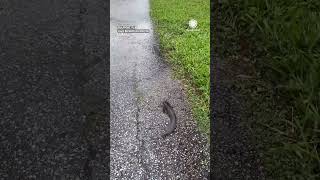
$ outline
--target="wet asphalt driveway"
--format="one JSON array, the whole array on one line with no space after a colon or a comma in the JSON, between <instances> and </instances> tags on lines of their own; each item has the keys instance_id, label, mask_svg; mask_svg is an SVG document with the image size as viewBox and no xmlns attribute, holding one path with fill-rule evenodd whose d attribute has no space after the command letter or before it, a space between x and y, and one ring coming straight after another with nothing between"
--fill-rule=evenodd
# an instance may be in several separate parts
<instances>
[{"instance_id":1,"label":"wet asphalt driveway","mask_svg":"<svg viewBox=\"0 0 320 180\"><path fill-rule=\"evenodd\" d=\"M110 5L110 112L111 119L110 126L110 163L111 179L206 179L208 165L209 149L207 145L206 140L198 131L187 102L186 96L183 91L180 82L172 78L169 66L163 60L159 55L158 45L153 33L153 27L149 15L149 4L148 0L111 0ZM160 136L166 129L166 125L169 121L167 115L163 113L161 105L163 100L168 100L175 110L177 117L177 130L173 133L163 140ZM132 25L140 29L149 29L151 33L117 33L117 27L123 25Z\"/></svg>"}]
</instances>

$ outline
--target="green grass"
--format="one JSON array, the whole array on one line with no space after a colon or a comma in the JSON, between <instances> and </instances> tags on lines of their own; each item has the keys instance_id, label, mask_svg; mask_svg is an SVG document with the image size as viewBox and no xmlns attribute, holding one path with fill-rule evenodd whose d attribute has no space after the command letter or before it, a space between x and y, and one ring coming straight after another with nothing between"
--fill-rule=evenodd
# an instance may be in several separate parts
<instances>
[{"instance_id":1,"label":"green grass","mask_svg":"<svg viewBox=\"0 0 320 180\"><path fill-rule=\"evenodd\" d=\"M180 79L182 79L187 88L187 92L192 106L194 116L197 120L198 127L204 133L209 134L210 127L209 118L209 97L210 53L210 0L151 0L151 16L156 29L156 32L159 38L162 53L171 64L174 70ZM197 20L198 24L197 29L200 31L188 31L188 20L193 19Z\"/></svg>"},{"instance_id":2,"label":"green grass","mask_svg":"<svg viewBox=\"0 0 320 180\"><path fill-rule=\"evenodd\" d=\"M264 164L267 169L268 176L272 179L320 179L320 158L319 154L320 130L320 0L223 0L221 8L221 18L218 23L222 26L217 29L223 53L226 58L231 56L240 54L239 42L242 36L249 41L249 58L256 68L257 72L255 82L246 82L246 89L251 102L255 117L253 128L257 135L258 146L264 153ZM250 90L253 86L263 88L265 93L260 93Z\"/></svg>"}]
</instances>

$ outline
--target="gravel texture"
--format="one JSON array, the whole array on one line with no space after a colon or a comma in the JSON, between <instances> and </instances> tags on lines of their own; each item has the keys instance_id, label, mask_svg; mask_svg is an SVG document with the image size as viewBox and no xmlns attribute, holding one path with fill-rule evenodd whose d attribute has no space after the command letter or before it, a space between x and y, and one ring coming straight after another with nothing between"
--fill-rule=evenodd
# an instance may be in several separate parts
<instances>
[{"instance_id":1,"label":"gravel texture","mask_svg":"<svg viewBox=\"0 0 320 180\"><path fill-rule=\"evenodd\" d=\"M1 0L0 5L0 105L0 179L106 179L109 173L108 168L109 157L108 116L106 112L108 81L106 70L107 45L108 12L108 5L103 0L67 0L54 1L49 0L35 1Z\"/></svg>"},{"instance_id":2,"label":"gravel texture","mask_svg":"<svg viewBox=\"0 0 320 180\"><path fill-rule=\"evenodd\" d=\"M111 159L110 163L111 179L206 179L208 174L209 150L206 139L198 131L187 102L186 96L183 92L183 85L178 81L172 78L169 66L165 63L159 54L158 44L154 37L152 24L149 15L149 7L148 0L111 0L110 29L111 37L110 72L110 92L111 120L110 125L111 139ZM164 139L160 137L165 131L169 119L167 115L163 113L161 105L163 100L167 100L173 107L177 116L177 128L175 132ZM149 29L151 33L117 33L117 27L122 25L133 25L137 28L145 29Z\"/></svg>"}]
</instances>

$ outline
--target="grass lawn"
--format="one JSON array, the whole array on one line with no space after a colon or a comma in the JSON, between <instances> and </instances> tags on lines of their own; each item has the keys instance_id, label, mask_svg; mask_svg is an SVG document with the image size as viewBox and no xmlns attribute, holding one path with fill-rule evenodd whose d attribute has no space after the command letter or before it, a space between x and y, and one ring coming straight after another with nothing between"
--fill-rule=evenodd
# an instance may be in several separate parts
<instances>
[{"instance_id":1,"label":"grass lawn","mask_svg":"<svg viewBox=\"0 0 320 180\"><path fill-rule=\"evenodd\" d=\"M257 139L258 148L264 154L263 158L269 179L320 179L320 158L319 154L320 140L320 0L314 0L226 0L221 2L219 25L218 32L221 50L225 59L241 54L241 42L247 41L246 49L250 63L254 65L256 72L251 81L242 82L242 92L249 101L252 121L250 125Z\"/></svg>"},{"instance_id":2,"label":"grass lawn","mask_svg":"<svg viewBox=\"0 0 320 180\"><path fill-rule=\"evenodd\" d=\"M162 53L171 64L177 77L183 81L186 86L186 90L188 93L190 104L192 105L193 113L199 128L204 133L209 134L210 129L209 114L209 96L210 58L210 0L151 0L151 16L158 36L160 41L160 45ZM188 31L188 21L194 19L198 22L197 31Z\"/></svg>"}]
</instances>

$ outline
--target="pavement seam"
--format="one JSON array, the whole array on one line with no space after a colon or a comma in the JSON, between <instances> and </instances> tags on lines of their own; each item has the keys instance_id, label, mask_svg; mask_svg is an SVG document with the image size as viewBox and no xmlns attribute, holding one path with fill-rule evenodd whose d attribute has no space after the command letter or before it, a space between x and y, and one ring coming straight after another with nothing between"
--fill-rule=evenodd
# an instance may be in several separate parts
<instances>
[{"instance_id":1,"label":"pavement seam","mask_svg":"<svg viewBox=\"0 0 320 180\"><path fill-rule=\"evenodd\" d=\"M141 166L143 170L143 172L148 173L147 168L143 159L143 152L146 149L144 144L144 140L140 137L141 133L141 128L139 119L140 117L140 113L141 109L140 108L140 104L143 98L141 93L138 89L138 80L136 70L137 72L137 63L135 63L134 67L133 80L134 86L133 84L134 92L135 101L136 111L135 115L136 125L136 138L138 142L138 149L137 156L138 162Z\"/></svg>"}]
</instances>

